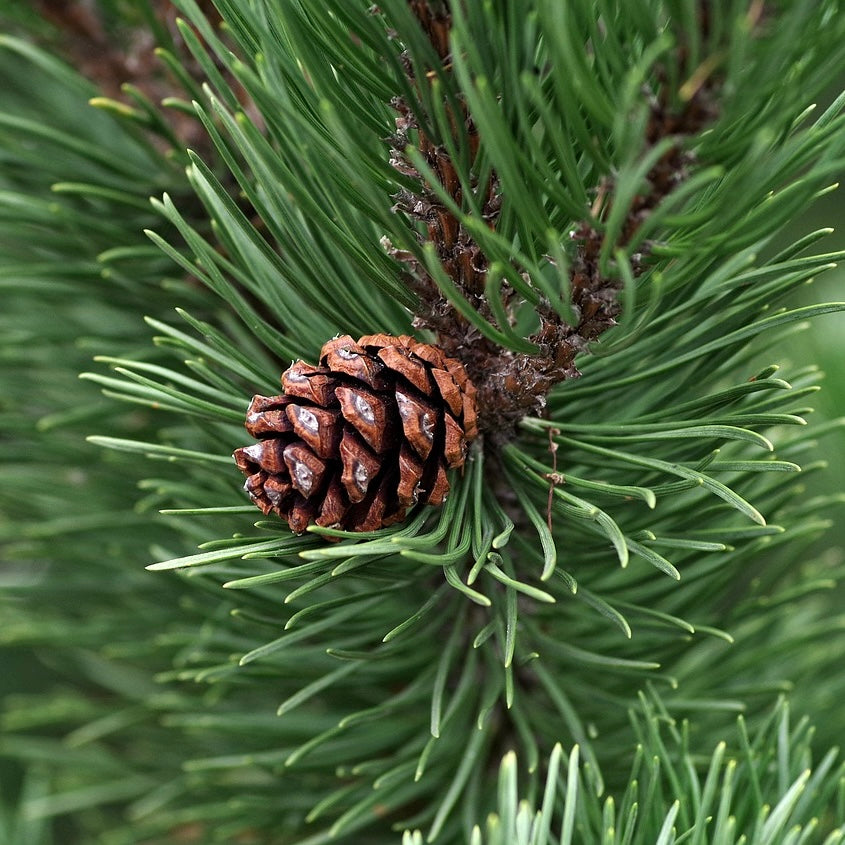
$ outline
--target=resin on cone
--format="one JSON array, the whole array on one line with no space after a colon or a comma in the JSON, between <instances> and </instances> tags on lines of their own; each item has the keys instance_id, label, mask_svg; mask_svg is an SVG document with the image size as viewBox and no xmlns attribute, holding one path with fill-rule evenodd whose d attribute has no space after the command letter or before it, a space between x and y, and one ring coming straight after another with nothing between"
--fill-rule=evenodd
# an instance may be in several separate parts
<instances>
[{"instance_id":1,"label":"resin on cone","mask_svg":"<svg viewBox=\"0 0 845 845\"><path fill-rule=\"evenodd\" d=\"M402 520L416 504L442 505L450 489L446 471L463 466L469 444L477 434L475 390L461 362L447 357L439 348L405 336L375 334L356 341L346 334L324 344L317 367L298 360L282 376L283 394L274 397L254 396L247 412L246 429L259 442L234 451L235 464L248 477L244 486L251 499L265 514L276 513L298 534L310 524L352 531L370 531Z\"/></svg>"}]
</instances>

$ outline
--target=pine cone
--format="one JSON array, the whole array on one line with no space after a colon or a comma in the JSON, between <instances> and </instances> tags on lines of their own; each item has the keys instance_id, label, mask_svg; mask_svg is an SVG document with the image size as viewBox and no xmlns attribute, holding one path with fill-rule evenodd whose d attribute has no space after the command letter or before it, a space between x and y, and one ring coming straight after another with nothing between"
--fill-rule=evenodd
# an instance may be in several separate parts
<instances>
[{"instance_id":1,"label":"pine cone","mask_svg":"<svg viewBox=\"0 0 845 845\"><path fill-rule=\"evenodd\" d=\"M442 505L449 490L447 470L464 465L468 444L477 435L475 389L460 362L447 356L437 347L419 342L410 337L379 334L362 337L357 343L346 334L324 344L317 367L298 360L282 375L283 395L271 397L254 396L247 412L246 430L260 442L234 451L235 463L247 477L244 487L252 500L266 515L273 511L287 521L293 531L301 534L309 523L352 531L368 531L400 521L415 504Z\"/></svg>"}]
</instances>

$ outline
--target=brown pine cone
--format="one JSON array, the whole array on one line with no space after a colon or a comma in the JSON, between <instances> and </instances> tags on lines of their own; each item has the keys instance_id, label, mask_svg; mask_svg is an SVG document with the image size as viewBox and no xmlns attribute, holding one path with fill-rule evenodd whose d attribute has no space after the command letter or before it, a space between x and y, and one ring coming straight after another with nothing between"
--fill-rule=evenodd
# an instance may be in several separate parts
<instances>
[{"instance_id":1,"label":"brown pine cone","mask_svg":"<svg viewBox=\"0 0 845 845\"><path fill-rule=\"evenodd\" d=\"M378 334L362 337L357 343L346 334L324 344L317 367L298 360L282 375L283 395L271 397L254 396L247 412L246 430L260 442L234 451L235 463L247 477L244 487L252 500L266 515L273 511L287 521L293 531L301 534L309 523L352 531L370 531L402 520L415 504L442 505L450 488L446 470L463 466L469 442L477 435L475 389L460 362L446 356L438 347L422 343L410 337Z\"/></svg>"}]
</instances>

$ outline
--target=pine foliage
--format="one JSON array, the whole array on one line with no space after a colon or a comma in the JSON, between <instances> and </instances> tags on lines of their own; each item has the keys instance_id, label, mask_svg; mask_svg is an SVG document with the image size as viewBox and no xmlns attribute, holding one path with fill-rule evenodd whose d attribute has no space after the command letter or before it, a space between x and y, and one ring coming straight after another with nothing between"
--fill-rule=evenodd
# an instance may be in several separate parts
<instances>
[{"instance_id":1,"label":"pine foliage","mask_svg":"<svg viewBox=\"0 0 845 845\"><path fill-rule=\"evenodd\" d=\"M808 477L824 466L818 439L841 430L841 421L806 424L821 373L781 361L783 340L845 303L795 305L795 293L843 256L813 251L827 229L786 244L779 234L843 171L843 96L817 116L810 107L845 62L845 21L836 2L490 2L215 0L216 11L182 0L173 30L157 22L163 3L101 4L113 39L148 26L175 87L161 105L145 95L139 79L115 100L60 61L55 31L25 11L0 10L13 34L0 39L0 283L3 289L2 517L4 616L0 642L19 683L7 684L0 751L11 763L0 840L12 843L80 842L457 843L833 843L845 840L845 771L834 746L842 732L840 557L820 543L840 496L808 496ZM460 353L487 402L487 427L442 509L420 508L402 523L364 534L313 526L299 537L246 502L230 453L244 442L243 417L251 395L278 393L278 375L296 357L311 361L333 334L411 333ZM509 394L496 379L519 375ZM483 262L459 271L470 252Z\"/></svg>"}]
</instances>

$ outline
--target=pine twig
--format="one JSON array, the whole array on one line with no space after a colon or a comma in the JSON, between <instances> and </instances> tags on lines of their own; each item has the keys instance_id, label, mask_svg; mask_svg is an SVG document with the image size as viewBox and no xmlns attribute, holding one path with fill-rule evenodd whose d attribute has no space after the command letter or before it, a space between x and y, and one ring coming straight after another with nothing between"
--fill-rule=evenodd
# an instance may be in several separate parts
<instances>
[{"instance_id":1,"label":"pine twig","mask_svg":"<svg viewBox=\"0 0 845 845\"><path fill-rule=\"evenodd\" d=\"M572 309L578 322L569 323L545 300L537 309L541 326L529 339L537 348L537 353L516 352L499 346L482 336L450 303L426 268L409 252L390 248L391 254L408 268L408 283L421 299L415 326L435 332L445 351L463 362L477 385L481 429L492 446L512 439L520 418L542 414L548 392L559 382L580 376L574 358L617 322L619 283L618 273L607 275L600 260L607 236L600 225L611 214L615 183L610 174L597 185L591 214L572 227L573 255L569 271ZM460 208L465 188L447 149L426 136L404 99L398 98L392 103L399 113L391 162L398 172L421 182L420 192L404 189L396 196L396 208L423 225L419 242L432 244L445 273L485 320L495 323L494 312L484 290L490 268L487 258L460 218L445 206L403 152L413 131L417 133L417 146L440 184ZM671 92L664 73L656 91L647 90L651 110L645 131L643 156L663 143L667 147L648 171L641 190L626 211L615 248L625 247L655 208L689 176L695 161L683 143L714 121L718 114L719 75L715 72L717 57L708 57L677 92ZM452 61L449 38L452 16L448 3L415 0L410 5L441 62L440 73L450 74ZM472 183L471 191L484 223L494 231L503 206L498 177L493 171L483 184ZM482 141L464 102L458 115L446 101L444 107L457 135L464 134L474 162ZM650 264L647 244L630 261L634 278L640 276ZM511 322L517 298L511 286L504 285L501 305ZM407 55L404 64L412 85L419 84ZM701 30L708 28L706 5L699 9ZM682 42L678 48L678 66L685 66L686 50ZM675 103L680 92L681 106Z\"/></svg>"}]
</instances>

